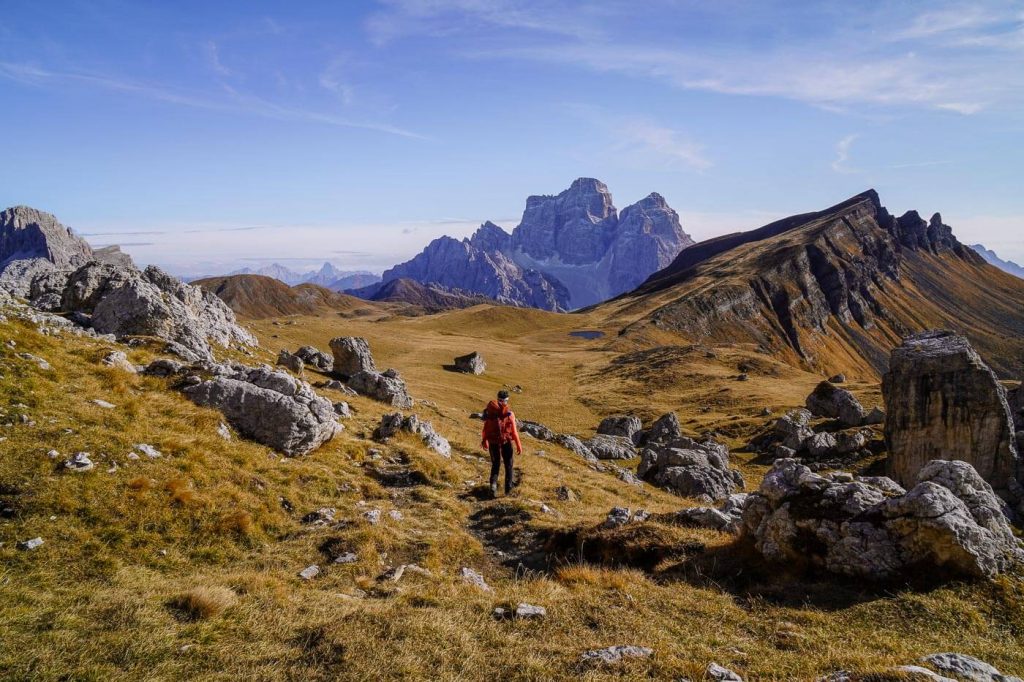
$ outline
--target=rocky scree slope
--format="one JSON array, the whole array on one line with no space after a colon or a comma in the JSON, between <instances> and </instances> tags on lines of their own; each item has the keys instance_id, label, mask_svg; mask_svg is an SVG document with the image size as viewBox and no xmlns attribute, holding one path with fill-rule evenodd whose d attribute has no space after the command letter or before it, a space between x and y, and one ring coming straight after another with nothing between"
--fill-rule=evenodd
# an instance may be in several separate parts
<instances>
[{"instance_id":1,"label":"rocky scree slope","mask_svg":"<svg viewBox=\"0 0 1024 682\"><path fill-rule=\"evenodd\" d=\"M875 379L886 369L889 351L905 336L925 329L946 328L963 332L1001 375L1018 375L1024 367L1024 282L986 264L974 251L959 242L937 212L926 222L914 210L895 218L882 205L875 190L869 190L824 211L793 216L752 231L723 236L688 248L668 267L651 276L640 288L601 307L612 321L624 324L624 335L637 337L664 332L702 341L752 343L790 363L827 374L843 371Z\"/></svg>"},{"instance_id":2,"label":"rocky scree slope","mask_svg":"<svg viewBox=\"0 0 1024 682\"><path fill-rule=\"evenodd\" d=\"M447 236L436 239L411 260L384 271L383 282L403 278L484 294L503 303L553 310L569 310L591 305L634 288L648 275L669 264L680 251L694 242L682 229L677 213L655 192L619 213L606 186L596 179L580 178L559 195L529 196L520 224L510 234L491 222L484 223L472 237L460 241Z\"/></svg>"}]
</instances>

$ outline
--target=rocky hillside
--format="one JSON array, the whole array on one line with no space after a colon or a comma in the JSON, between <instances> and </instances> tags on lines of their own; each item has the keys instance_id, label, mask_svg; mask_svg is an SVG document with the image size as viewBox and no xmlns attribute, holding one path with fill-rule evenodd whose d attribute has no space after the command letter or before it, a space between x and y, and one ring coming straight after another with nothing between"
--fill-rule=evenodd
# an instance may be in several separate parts
<instances>
[{"instance_id":1,"label":"rocky hillside","mask_svg":"<svg viewBox=\"0 0 1024 682\"><path fill-rule=\"evenodd\" d=\"M911 210L896 218L883 207L876 192L870 190L823 211L794 216L749 232L732 234L703 242L685 250L671 265L650 277L640 288L602 307L603 313L624 324L627 336L656 338L665 333L703 341L749 343L790 362L822 372L847 371L874 378L886 369L889 351L908 334L930 328L953 328L968 337L999 374L1016 377L1024 367L1024 282L989 265L971 249L959 242L937 212L927 221Z\"/></svg>"},{"instance_id":2,"label":"rocky hillside","mask_svg":"<svg viewBox=\"0 0 1024 682\"><path fill-rule=\"evenodd\" d=\"M1024 267L1013 261L1008 261L1001 258L992 250L987 248L981 244L975 244L970 247L975 251L988 263L1004 271L1017 277L1024 278Z\"/></svg>"},{"instance_id":3,"label":"rocky hillside","mask_svg":"<svg viewBox=\"0 0 1024 682\"><path fill-rule=\"evenodd\" d=\"M311 315L327 310L352 311L371 307L364 301L314 284L302 284L290 286L272 277L259 275L235 275L197 280L191 283L215 295L227 304L238 315L252 319L298 315Z\"/></svg>"},{"instance_id":4,"label":"rocky hillside","mask_svg":"<svg viewBox=\"0 0 1024 682\"><path fill-rule=\"evenodd\" d=\"M595 179L580 178L559 195L529 196L520 224L509 234L493 223L485 222L473 236L460 241L446 236L435 240L413 259L384 272L383 281L404 278L480 293L507 304L557 310L582 308L633 289L652 273L668 265L679 252L694 242L682 229L677 213L656 192L618 212L606 185Z\"/></svg>"}]
</instances>

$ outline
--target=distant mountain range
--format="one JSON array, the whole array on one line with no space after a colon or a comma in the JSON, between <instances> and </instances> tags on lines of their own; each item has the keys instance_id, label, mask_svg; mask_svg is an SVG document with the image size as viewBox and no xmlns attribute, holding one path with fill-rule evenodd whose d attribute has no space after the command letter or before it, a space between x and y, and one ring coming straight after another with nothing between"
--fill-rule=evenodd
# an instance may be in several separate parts
<instances>
[{"instance_id":1,"label":"distant mountain range","mask_svg":"<svg viewBox=\"0 0 1024 682\"><path fill-rule=\"evenodd\" d=\"M326 261L320 269L308 272L297 272L277 263L272 264L258 268L243 268L229 273L229 275L252 274L271 277L292 286L305 283L314 284L336 291L365 287L381 281L381 276L367 271L352 271L340 270L330 263Z\"/></svg>"},{"instance_id":2,"label":"distant mountain range","mask_svg":"<svg viewBox=\"0 0 1024 682\"><path fill-rule=\"evenodd\" d=\"M1012 261L1007 261L1002 259L993 251L980 244L974 244L969 247L979 254L988 263L1010 274L1020 278L1024 278L1024 267Z\"/></svg>"},{"instance_id":3,"label":"distant mountain range","mask_svg":"<svg viewBox=\"0 0 1024 682\"><path fill-rule=\"evenodd\" d=\"M486 222L469 238L459 240L445 235L433 241L417 256L384 272L381 283L347 292L373 300L385 283L403 278L449 290L483 295L505 304L555 310L571 310L589 306L633 289L655 272L669 265L682 250L695 242L681 227L678 215L656 192L618 212L604 183L592 178L580 178L558 195L529 196L520 224L510 234L491 222Z\"/></svg>"}]
</instances>

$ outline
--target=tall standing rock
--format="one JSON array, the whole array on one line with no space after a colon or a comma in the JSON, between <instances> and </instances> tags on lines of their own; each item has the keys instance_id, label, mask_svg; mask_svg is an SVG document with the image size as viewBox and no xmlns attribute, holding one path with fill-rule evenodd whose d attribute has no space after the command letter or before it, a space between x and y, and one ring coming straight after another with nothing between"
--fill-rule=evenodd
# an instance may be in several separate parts
<instances>
[{"instance_id":1,"label":"tall standing rock","mask_svg":"<svg viewBox=\"0 0 1024 682\"><path fill-rule=\"evenodd\" d=\"M883 378L883 393L886 406L885 437L889 452L887 466L889 475L904 485L913 484L921 467L931 460L961 460L969 463L997 490L1006 490L1018 474L1019 461L1012 428L1011 414L1005 391L994 374L964 337L948 331L930 331L908 337L892 352L889 370Z\"/></svg>"},{"instance_id":2,"label":"tall standing rock","mask_svg":"<svg viewBox=\"0 0 1024 682\"><path fill-rule=\"evenodd\" d=\"M359 337L338 337L331 340L329 344L334 357L333 371L342 376L348 378L363 372L377 373L376 367L366 339Z\"/></svg>"}]
</instances>

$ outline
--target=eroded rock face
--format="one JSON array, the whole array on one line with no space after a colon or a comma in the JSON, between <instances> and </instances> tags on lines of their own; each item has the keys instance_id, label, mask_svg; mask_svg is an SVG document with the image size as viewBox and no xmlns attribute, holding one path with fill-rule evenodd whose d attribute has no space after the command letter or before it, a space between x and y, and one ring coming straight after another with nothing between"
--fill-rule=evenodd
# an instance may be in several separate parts
<instances>
[{"instance_id":1,"label":"eroded rock face","mask_svg":"<svg viewBox=\"0 0 1024 682\"><path fill-rule=\"evenodd\" d=\"M817 475L794 459L777 460L757 491L749 495L743 511L743 534L753 540L757 549L770 561L820 566L833 573L872 579L887 579L920 567L941 567L957 574L975 577L991 577L1002 572L1024 558L1003 512L1003 505L988 484L966 462L934 460L920 470L914 487L906 493L891 480L854 477L844 473Z\"/></svg>"},{"instance_id":2,"label":"eroded rock face","mask_svg":"<svg viewBox=\"0 0 1024 682\"><path fill-rule=\"evenodd\" d=\"M95 258L94 252L87 243L58 221L54 215L25 206L17 206L0 212L0 288L15 296L24 298L29 296L33 280L55 270L69 272Z\"/></svg>"},{"instance_id":3,"label":"eroded rock face","mask_svg":"<svg viewBox=\"0 0 1024 682\"><path fill-rule=\"evenodd\" d=\"M338 337L330 340L330 347L333 354L333 372L347 379L363 372L373 373L377 371L367 340L360 337Z\"/></svg>"},{"instance_id":4,"label":"eroded rock face","mask_svg":"<svg viewBox=\"0 0 1024 682\"><path fill-rule=\"evenodd\" d=\"M1006 490L1018 475L1018 455L1012 428L1012 418L1005 391L994 374L964 337L945 331L934 331L911 336L892 352L889 371L883 377L883 393L886 405L885 436L889 452L887 469L890 476L905 485L916 480L918 471L932 459L962 460L969 463L997 490Z\"/></svg>"},{"instance_id":5,"label":"eroded rock face","mask_svg":"<svg viewBox=\"0 0 1024 682\"><path fill-rule=\"evenodd\" d=\"M630 459L636 457L637 453L632 440L626 437L598 434L583 443L598 459L606 460L619 459Z\"/></svg>"},{"instance_id":6,"label":"eroded rock face","mask_svg":"<svg viewBox=\"0 0 1024 682\"><path fill-rule=\"evenodd\" d=\"M300 374L304 371L305 363L300 357L285 350L280 350L276 363L279 366L283 366L296 373Z\"/></svg>"},{"instance_id":7,"label":"eroded rock face","mask_svg":"<svg viewBox=\"0 0 1024 682\"><path fill-rule=\"evenodd\" d=\"M476 375L483 374L486 369L486 364L483 358L477 351L454 358L454 365L457 370L461 372Z\"/></svg>"},{"instance_id":8,"label":"eroded rock face","mask_svg":"<svg viewBox=\"0 0 1024 682\"><path fill-rule=\"evenodd\" d=\"M806 399L806 408L815 415L837 419L846 426L859 426L864 423L867 412L851 392L839 387L828 381L822 381Z\"/></svg>"},{"instance_id":9,"label":"eroded rock face","mask_svg":"<svg viewBox=\"0 0 1024 682\"><path fill-rule=\"evenodd\" d=\"M273 370L268 367L250 368L241 367L224 376L220 376L183 389L184 394L198 405L217 408L240 434L290 456L306 455L332 438L342 427L337 423L332 403L314 392L310 385L283 372Z\"/></svg>"},{"instance_id":10,"label":"eroded rock face","mask_svg":"<svg viewBox=\"0 0 1024 682\"><path fill-rule=\"evenodd\" d=\"M739 533L742 526L742 514L748 495L744 493L737 493L729 496L719 508L703 507L697 507L680 510L673 515L672 520L677 524L706 528L731 533Z\"/></svg>"},{"instance_id":11,"label":"eroded rock face","mask_svg":"<svg viewBox=\"0 0 1024 682\"><path fill-rule=\"evenodd\" d=\"M666 442L659 443L649 442L643 451L637 473L643 479L681 495L701 498L713 501L723 500L743 486L742 474L728 467L728 447L710 440L700 443L688 437L681 436Z\"/></svg>"}]
</instances>

